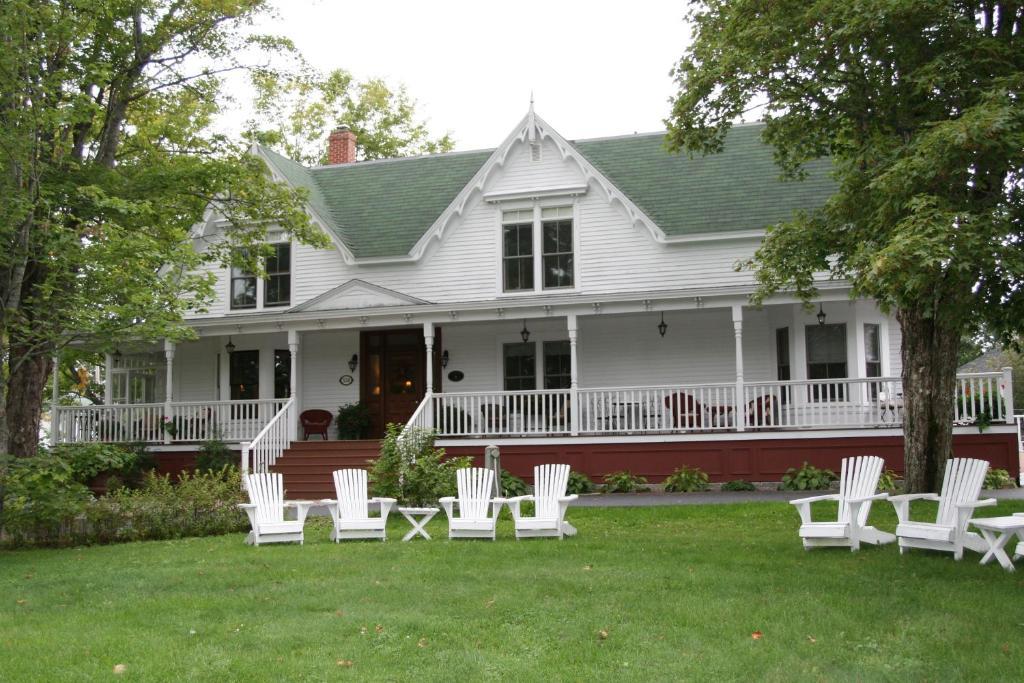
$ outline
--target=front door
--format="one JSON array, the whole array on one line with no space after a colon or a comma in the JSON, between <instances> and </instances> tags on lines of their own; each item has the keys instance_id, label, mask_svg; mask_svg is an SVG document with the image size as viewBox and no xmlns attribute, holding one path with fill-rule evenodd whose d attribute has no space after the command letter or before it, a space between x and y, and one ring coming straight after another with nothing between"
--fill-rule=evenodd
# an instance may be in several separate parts
<instances>
[{"instance_id":1,"label":"front door","mask_svg":"<svg viewBox=\"0 0 1024 683\"><path fill-rule=\"evenodd\" d=\"M370 412L371 420L370 437L383 437L387 423L404 424L414 413L425 394L426 363L424 338L420 330L363 331L361 342L363 364L361 394Z\"/></svg>"}]
</instances>

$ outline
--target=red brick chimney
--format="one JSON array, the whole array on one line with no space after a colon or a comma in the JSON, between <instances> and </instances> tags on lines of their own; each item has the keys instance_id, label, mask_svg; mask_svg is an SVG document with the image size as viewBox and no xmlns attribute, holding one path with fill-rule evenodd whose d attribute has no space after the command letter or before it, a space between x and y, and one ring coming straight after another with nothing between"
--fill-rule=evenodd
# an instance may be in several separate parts
<instances>
[{"instance_id":1,"label":"red brick chimney","mask_svg":"<svg viewBox=\"0 0 1024 683\"><path fill-rule=\"evenodd\" d=\"M328 141L328 164L332 165L352 163L356 161L356 135L346 126L342 125L331 132Z\"/></svg>"}]
</instances>

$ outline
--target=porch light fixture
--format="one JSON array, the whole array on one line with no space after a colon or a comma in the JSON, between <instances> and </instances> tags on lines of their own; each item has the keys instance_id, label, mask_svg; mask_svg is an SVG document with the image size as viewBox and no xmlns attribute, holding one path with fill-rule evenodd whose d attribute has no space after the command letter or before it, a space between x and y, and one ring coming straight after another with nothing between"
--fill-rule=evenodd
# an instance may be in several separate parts
<instances>
[{"instance_id":1,"label":"porch light fixture","mask_svg":"<svg viewBox=\"0 0 1024 683\"><path fill-rule=\"evenodd\" d=\"M225 345L225 349L228 354L232 354L235 350L236 346L232 343L231 336L229 336L229 342Z\"/></svg>"},{"instance_id":2,"label":"porch light fixture","mask_svg":"<svg viewBox=\"0 0 1024 683\"><path fill-rule=\"evenodd\" d=\"M521 331L521 336L523 343L529 342L530 332L526 327L525 318L523 321L523 327Z\"/></svg>"},{"instance_id":3,"label":"porch light fixture","mask_svg":"<svg viewBox=\"0 0 1024 683\"><path fill-rule=\"evenodd\" d=\"M661 320L657 327L659 333L661 337L664 337L667 331L667 325L664 319L664 314L662 311L661 316Z\"/></svg>"},{"instance_id":4,"label":"porch light fixture","mask_svg":"<svg viewBox=\"0 0 1024 683\"><path fill-rule=\"evenodd\" d=\"M114 361L119 363L120 362L122 358L122 354L118 347L113 351L112 357Z\"/></svg>"},{"instance_id":5,"label":"porch light fixture","mask_svg":"<svg viewBox=\"0 0 1024 683\"><path fill-rule=\"evenodd\" d=\"M351 357L348 362L348 366L353 373L358 365L358 355L354 353Z\"/></svg>"},{"instance_id":6,"label":"porch light fixture","mask_svg":"<svg viewBox=\"0 0 1024 683\"><path fill-rule=\"evenodd\" d=\"M445 369L448 365L450 357L449 352L446 348L441 355L441 367Z\"/></svg>"},{"instance_id":7,"label":"porch light fixture","mask_svg":"<svg viewBox=\"0 0 1024 683\"><path fill-rule=\"evenodd\" d=\"M821 303L819 303L819 311L816 316L819 325L824 325L826 321L826 315L824 311Z\"/></svg>"}]
</instances>

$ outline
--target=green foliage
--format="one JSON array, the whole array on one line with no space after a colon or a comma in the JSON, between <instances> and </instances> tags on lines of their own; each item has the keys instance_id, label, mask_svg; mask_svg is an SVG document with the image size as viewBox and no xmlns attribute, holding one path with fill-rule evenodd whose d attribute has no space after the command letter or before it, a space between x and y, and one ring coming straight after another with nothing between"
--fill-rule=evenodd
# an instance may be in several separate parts
<instances>
[{"instance_id":1,"label":"green foliage","mask_svg":"<svg viewBox=\"0 0 1024 683\"><path fill-rule=\"evenodd\" d=\"M1007 470L995 468L989 468L985 476L984 485L984 489L991 489L1014 488L1016 485L1013 479Z\"/></svg>"},{"instance_id":2,"label":"green foliage","mask_svg":"<svg viewBox=\"0 0 1024 683\"><path fill-rule=\"evenodd\" d=\"M805 463L798 469L790 467L782 478L782 482L779 488L783 490L799 491L810 490L824 490L830 488L831 484L838 479L835 473L827 469L820 469Z\"/></svg>"},{"instance_id":3,"label":"green foliage","mask_svg":"<svg viewBox=\"0 0 1024 683\"><path fill-rule=\"evenodd\" d=\"M81 443L77 444L58 444L49 449L49 458L67 464L75 481L87 485L100 474L114 474L126 482L137 481L145 471L152 469L154 465L152 457L141 448L131 448L118 444L96 443ZM56 463L49 460L46 455L35 456L40 467L57 467Z\"/></svg>"},{"instance_id":4,"label":"green foliage","mask_svg":"<svg viewBox=\"0 0 1024 683\"><path fill-rule=\"evenodd\" d=\"M71 461L47 454L32 457L9 459L4 466L0 466L0 492L2 496L2 508L0 512L0 542L13 545L32 541L37 538L47 539L67 536L74 520L84 509L92 497L86 485L78 478Z\"/></svg>"},{"instance_id":5,"label":"green foliage","mask_svg":"<svg viewBox=\"0 0 1024 683\"><path fill-rule=\"evenodd\" d=\"M226 467L237 467L239 462L239 455L230 449L222 439L216 437L204 441L198 451L196 462L196 469L200 472L217 472Z\"/></svg>"},{"instance_id":6,"label":"green foliage","mask_svg":"<svg viewBox=\"0 0 1024 683\"><path fill-rule=\"evenodd\" d=\"M607 474L604 478L604 485L603 489L605 493L631 493L646 489L641 487L647 483L647 479L641 476L633 475L628 469Z\"/></svg>"},{"instance_id":7,"label":"green foliage","mask_svg":"<svg viewBox=\"0 0 1024 683\"><path fill-rule=\"evenodd\" d=\"M434 448L435 434L430 430L412 429L405 440L398 439L404 426L395 424L388 424L379 455L373 462L369 471L372 495L395 498L402 504L417 507L436 504L439 498L457 494L456 470L471 466L472 460L469 456L446 458L444 450Z\"/></svg>"},{"instance_id":8,"label":"green foliage","mask_svg":"<svg viewBox=\"0 0 1024 683\"><path fill-rule=\"evenodd\" d=\"M255 92L255 118L248 122L248 137L263 144L280 148L285 155L308 166L323 165L327 160L327 135L339 125L348 126L356 136L357 157L364 160L390 158L448 151L455 145L449 134L433 139L425 122L416 121L415 102L401 85L396 89L379 79L357 82L348 71L337 69L324 73L308 68L297 73L287 74L265 69L255 71L252 80Z\"/></svg>"},{"instance_id":9,"label":"green foliage","mask_svg":"<svg viewBox=\"0 0 1024 683\"><path fill-rule=\"evenodd\" d=\"M595 485L584 473L573 470L569 475L567 485L567 495L578 494L587 494L595 491Z\"/></svg>"},{"instance_id":10,"label":"green foliage","mask_svg":"<svg viewBox=\"0 0 1024 683\"><path fill-rule=\"evenodd\" d=\"M873 298L899 318L905 355L903 384L907 422L928 426L906 433L906 482L911 493L935 487L938 481L926 481L928 471L941 474L950 452L937 452L932 444L947 440L953 424L948 388L962 339L986 328L1008 345L1024 326L1024 221L1024 195L1020 182L1024 170L1024 32L1019 31L1020 3L997 0L991 3L802 1L710 0L697 3L689 18L694 38L673 73L679 87L668 122L668 147L700 153L717 153L731 124L755 107L767 124L762 138L773 147L783 174L799 178L804 163L829 157L837 190L828 200L768 229L766 237L747 267L757 270L756 304L777 291L794 291L808 303L817 296L818 272L850 283L854 296ZM928 374L907 371L928 366Z\"/></svg>"},{"instance_id":11,"label":"green foliage","mask_svg":"<svg viewBox=\"0 0 1024 683\"><path fill-rule=\"evenodd\" d=\"M666 478L664 482L664 490L667 492L687 492L706 491L708 487L709 478L707 474L700 469L696 467L681 466Z\"/></svg>"},{"instance_id":12,"label":"green foliage","mask_svg":"<svg viewBox=\"0 0 1024 683\"><path fill-rule=\"evenodd\" d=\"M880 474L877 491L887 493L899 493L902 489L902 484L899 479L897 474L892 469L886 469Z\"/></svg>"},{"instance_id":13,"label":"green foliage","mask_svg":"<svg viewBox=\"0 0 1024 683\"><path fill-rule=\"evenodd\" d=\"M723 491L756 491L756 486L752 483L742 480L733 480L722 484L721 489Z\"/></svg>"},{"instance_id":14,"label":"green foliage","mask_svg":"<svg viewBox=\"0 0 1024 683\"><path fill-rule=\"evenodd\" d=\"M371 424L371 416L367 406L357 401L339 407L336 419L336 423L338 431L338 438L342 440L356 440L364 438Z\"/></svg>"},{"instance_id":15,"label":"green foliage","mask_svg":"<svg viewBox=\"0 0 1024 683\"><path fill-rule=\"evenodd\" d=\"M504 468L501 472L500 488L504 497L512 497L526 495L528 491L526 483L520 478L513 475Z\"/></svg>"}]
</instances>

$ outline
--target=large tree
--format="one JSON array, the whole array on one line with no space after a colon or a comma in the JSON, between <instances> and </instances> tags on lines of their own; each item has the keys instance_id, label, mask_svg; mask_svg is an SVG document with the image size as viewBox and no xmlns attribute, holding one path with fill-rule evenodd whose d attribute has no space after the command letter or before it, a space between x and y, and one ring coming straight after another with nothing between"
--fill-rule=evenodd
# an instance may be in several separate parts
<instances>
[{"instance_id":1,"label":"large tree","mask_svg":"<svg viewBox=\"0 0 1024 683\"><path fill-rule=\"evenodd\" d=\"M247 57L265 63L267 55L289 47L285 42L248 32L252 19L267 9L264 0L9 0L0 4L0 145L4 166L0 184L0 451L23 455L35 453L43 391L54 353L76 341L111 348L124 339L182 338L189 332L180 322L185 311L203 306L212 294L210 277L195 273L204 260L226 261L245 253L257 269L266 224L277 222L301 241L325 245L325 238L311 226L303 211L301 196L271 181L261 163L242 148L208 132L219 105L219 73L245 67ZM228 239L196 249L189 229L211 207L228 219ZM253 247L244 253L230 248L238 244Z\"/></svg>"},{"instance_id":2,"label":"large tree","mask_svg":"<svg viewBox=\"0 0 1024 683\"><path fill-rule=\"evenodd\" d=\"M394 87L379 79L357 81L348 71L337 69L324 73L308 67L284 73L274 69L261 69L253 71L254 116L248 123L248 135L253 140L279 148L286 156L310 166L327 163L327 135L339 125L346 125L356 134L358 159L369 160L450 151L455 145L449 134L433 138L426 123L417 119L414 101L402 86Z\"/></svg>"},{"instance_id":3,"label":"large tree","mask_svg":"<svg viewBox=\"0 0 1024 683\"><path fill-rule=\"evenodd\" d=\"M1008 340L1024 325L1024 63L1024 3L1007 1L893 0L704 0L691 11L692 44L673 72L679 87L668 122L670 147L705 153L718 151L731 124L753 108L759 108L767 124L763 138L773 146L784 173L796 177L807 160L831 157L838 188L822 209L797 215L791 222L772 226L751 264L760 282L756 302L783 288L794 290L807 300L814 298L816 273L850 281L853 295L871 297L896 315L901 328L905 409L905 468L909 491L937 490L951 447L956 362L962 337L984 326Z\"/></svg>"}]
</instances>

